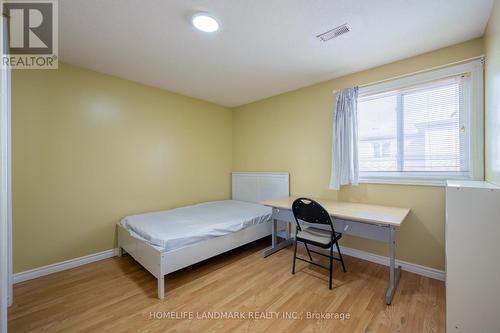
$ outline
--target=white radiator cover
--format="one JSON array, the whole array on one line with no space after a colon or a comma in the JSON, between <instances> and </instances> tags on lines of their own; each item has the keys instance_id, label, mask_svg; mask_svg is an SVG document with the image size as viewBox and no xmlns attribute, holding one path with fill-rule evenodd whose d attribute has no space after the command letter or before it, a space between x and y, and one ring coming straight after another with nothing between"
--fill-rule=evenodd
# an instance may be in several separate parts
<instances>
[{"instance_id":1,"label":"white radiator cover","mask_svg":"<svg viewBox=\"0 0 500 333\"><path fill-rule=\"evenodd\" d=\"M447 332L500 332L500 187L486 182L470 181L448 181L446 192L446 308Z\"/></svg>"}]
</instances>

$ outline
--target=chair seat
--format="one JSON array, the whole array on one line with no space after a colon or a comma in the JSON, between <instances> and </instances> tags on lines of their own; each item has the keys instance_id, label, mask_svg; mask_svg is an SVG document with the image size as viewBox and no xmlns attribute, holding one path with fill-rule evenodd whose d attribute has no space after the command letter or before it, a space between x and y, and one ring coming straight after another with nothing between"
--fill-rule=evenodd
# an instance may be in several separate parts
<instances>
[{"instance_id":1,"label":"chair seat","mask_svg":"<svg viewBox=\"0 0 500 333\"><path fill-rule=\"evenodd\" d=\"M331 231L312 227L307 227L297 232L297 240L309 243L323 247L327 247L331 246L333 242L341 238L342 234L335 232L335 236L332 241L331 235Z\"/></svg>"}]
</instances>

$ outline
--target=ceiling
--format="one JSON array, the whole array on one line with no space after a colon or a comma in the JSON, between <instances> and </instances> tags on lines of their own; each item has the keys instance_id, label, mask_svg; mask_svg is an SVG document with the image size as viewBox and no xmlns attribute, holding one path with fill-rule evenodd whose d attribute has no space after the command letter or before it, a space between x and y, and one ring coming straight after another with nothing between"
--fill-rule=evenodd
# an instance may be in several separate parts
<instances>
[{"instance_id":1,"label":"ceiling","mask_svg":"<svg viewBox=\"0 0 500 333\"><path fill-rule=\"evenodd\" d=\"M59 4L59 51L61 61L231 107L244 104L305 86L472 39L483 35L494 0L214 0L61 0ZM212 35L198 31L190 24L190 17L198 11L209 12L219 20L222 29ZM353 31L327 42L321 42L314 36L347 22Z\"/></svg>"}]
</instances>

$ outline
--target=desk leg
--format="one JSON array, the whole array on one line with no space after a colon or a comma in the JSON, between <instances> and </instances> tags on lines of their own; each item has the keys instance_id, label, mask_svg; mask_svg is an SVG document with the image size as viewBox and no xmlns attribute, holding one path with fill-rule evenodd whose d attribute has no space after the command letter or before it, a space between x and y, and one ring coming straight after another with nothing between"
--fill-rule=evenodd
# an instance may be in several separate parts
<instances>
[{"instance_id":1,"label":"desk leg","mask_svg":"<svg viewBox=\"0 0 500 333\"><path fill-rule=\"evenodd\" d=\"M271 247L274 248L277 246L278 238L277 234L278 230L277 221L276 219L273 219L272 226L272 243Z\"/></svg>"},{"instance_id":2,"label":"desk leg","mask_svg":"<svg viewBox=\"0 0 500 333\"><path fill-rule=\"evenodd\" d=\"M268 248L263 251L263 257L266 257L292 244L293 243L290 237L287 238L280 241L278 241L278 229L277 220L273 218L272 227L272 243L271 247Z\"/></svg>"},{"instance_id":3,"label":"desk leg","mask_svg":"<svg viewBox=\"0 0 500 333\"><path fill-rule=\"evenodd\" d=\"M386 304L389 305L391 304L400 276L401 272L401 266L396 267L395 258L395 229L392 225L390 228L389 246L390 268L389 281L389 285L386 293L385 300Z\"/></svg>"}]
</instances>

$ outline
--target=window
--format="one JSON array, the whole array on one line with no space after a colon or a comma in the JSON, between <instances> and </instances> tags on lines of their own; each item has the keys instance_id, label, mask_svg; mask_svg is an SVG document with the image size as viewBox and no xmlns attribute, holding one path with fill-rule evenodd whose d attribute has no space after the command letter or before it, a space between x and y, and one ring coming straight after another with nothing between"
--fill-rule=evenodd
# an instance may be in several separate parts
<instances>
[{"instance_id":1,"label":"window","mask_svg":"<svg viewBox=\"0 0 500 333\"><path fill-rule=\"evenodd\" d=\"M482 143L483 139L482 124L482 62L476 61L467 64L447 68L367 87L361 88L358 103L358 149L360 180L364 182L403 183L441 185L447 179L483 179Z\"/></svg>"}]
</instances>

